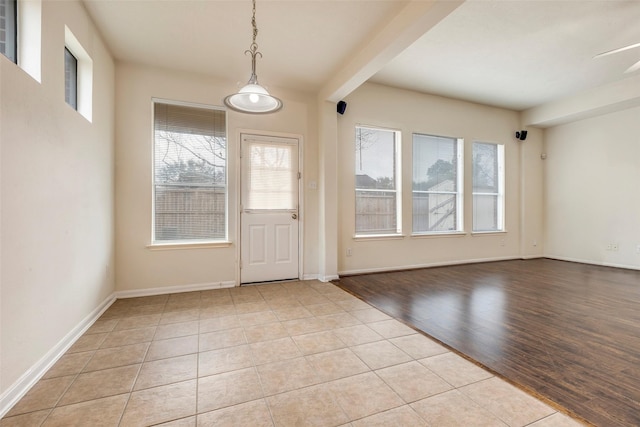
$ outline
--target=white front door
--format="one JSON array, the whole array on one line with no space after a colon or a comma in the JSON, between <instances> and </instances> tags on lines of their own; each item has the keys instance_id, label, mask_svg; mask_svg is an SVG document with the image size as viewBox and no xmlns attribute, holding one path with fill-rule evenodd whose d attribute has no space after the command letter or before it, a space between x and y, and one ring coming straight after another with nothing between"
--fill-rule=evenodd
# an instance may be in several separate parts
<instances>
[{"instance_id":1,"label":"white front door","mask_svg":"<svg viewBox=\"0 0 640 427\"><path fill-rule=\"evenodd\" d=\"M241 134L241 141L241 264L241 284L280 280L295 279L299 278L299 238L298 205L299 195L298 140L294 138L285 138L246 134Z\"/></svg>"}]
</instances>

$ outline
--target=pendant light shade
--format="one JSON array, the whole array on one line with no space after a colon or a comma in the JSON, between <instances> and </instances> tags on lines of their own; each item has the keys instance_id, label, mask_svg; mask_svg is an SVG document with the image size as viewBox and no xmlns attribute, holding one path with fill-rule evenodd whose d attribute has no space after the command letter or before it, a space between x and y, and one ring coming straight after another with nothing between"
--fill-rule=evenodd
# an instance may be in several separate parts
<instances>
[{"instance_id":1,"label":"pendant light shade","mask_svg":"<svg viewBox=\"0 0 640 427\"><path fill-rule=\"evenodd\" d=\"M270 95L267 90L258 83L256 72L256 56L262 57L261 53L257 51L258 47L256 41L258 31L255 18L255 0L253 0L253 14L252 18L253 36L253 41L249 49L244 54L251 54L252 62L252 67L250 79L246 85L240 89L237 93L227 96L224 100L225 105L233 110L244 113L253 114L266 114L278 111L283 107L283 103L277 98Z\"/></svg>"},{"instance_id":2,"label":"pendant light shade","mask_svg":"<svg viewBox=\"0 0 640 427\"><path fill-rule=\"evenodd\" d=\"M279 99L270 95L267 90L258 84L249 83L241 88L238 93L227 96L224 101L225 105L236 111L253 114L263 114L275 112L281 109L283 105Z\"/></svg>"}]
</instances>

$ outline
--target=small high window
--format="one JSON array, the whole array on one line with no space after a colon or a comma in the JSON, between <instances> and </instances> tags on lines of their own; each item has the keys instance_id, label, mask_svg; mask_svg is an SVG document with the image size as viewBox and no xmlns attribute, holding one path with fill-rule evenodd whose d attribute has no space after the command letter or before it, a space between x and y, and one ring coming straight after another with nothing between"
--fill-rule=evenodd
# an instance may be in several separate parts
<instances>
[{"instance_id":1,"label":"small high window","mask_svg":"<svg viewBox=\"0 0 640 427\"><path fill-rule=\"evenodd\" d=\"M0 0L0 53L9 58L12 62L17 63L17 0Z\"/></svg>"},{"instance_id":2,"label":"small high window","mask_svg":"<svg viewBox=\"0 0 640 427\"><path fill-rule=\"evenodd\" d=\"M77 58L73 55L69 49L65 47L64 52L65 76L65 101L77 111L77 69L78 63Z\"/></svg>"},{"instance_id":3,"label":"small high window","mask_svg":"<svg viewBox=\"0 0 640 427\"><path fill-rule=\"evenodd\" d=\"M93 61L82 45L69 28L65 26L64 74L65 84L65 101L89 121L92 122L92 108L93 100L92 96L93 84Z\"/></svg>"}]
</instances>

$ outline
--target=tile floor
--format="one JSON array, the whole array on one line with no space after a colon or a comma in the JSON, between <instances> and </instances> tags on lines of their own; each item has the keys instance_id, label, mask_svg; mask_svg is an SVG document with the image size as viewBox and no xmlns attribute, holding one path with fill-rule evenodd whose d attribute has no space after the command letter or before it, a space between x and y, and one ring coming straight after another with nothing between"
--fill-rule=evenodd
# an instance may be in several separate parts
<instances>
[{"instance_id":1,"label":"tile floor","mask_svg":"<svg viewBox=\"0 0 640 427\"><path fill-rule=\"evenodd\" d=\"M0 422L0 426L283 426L522 426L540 427L581 425L571 419L329 283L305 281L117 300Z\"/></svg>"}]
</instances>

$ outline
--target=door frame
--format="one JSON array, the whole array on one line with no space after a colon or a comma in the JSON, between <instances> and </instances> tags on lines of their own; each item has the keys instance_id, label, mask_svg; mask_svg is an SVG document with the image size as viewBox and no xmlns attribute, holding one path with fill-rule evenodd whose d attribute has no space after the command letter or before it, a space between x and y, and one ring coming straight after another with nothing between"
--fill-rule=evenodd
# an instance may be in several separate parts
<instances>
[{"instance_id":1,"label":"door frame","mask_svg":"<svg viewBox=\"0 0 640 427\"><path fill-rule=\"evenodd\" d=\"M242 237L241 233L242 227L242 216L240 207L242 202L242 162L241 155L243 135L253 135L259 137L289 138L298 140L298 171L300 175L298 182L298 277L300 281L304 276L303 268L304 264L303 250L304 246L304 223L305 219L304 204L304 143L303 136L298 134L268 131L264 130L246 129L236 129L236 152L235 159L237 166L235 173L236 188L235 195L236 202L234 207L235 211L236 227L235 233L236 237L236 267L235 280L237 288L242 286L241 279L241 251Z\"/></svg>"}]
</instances>

